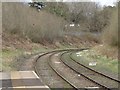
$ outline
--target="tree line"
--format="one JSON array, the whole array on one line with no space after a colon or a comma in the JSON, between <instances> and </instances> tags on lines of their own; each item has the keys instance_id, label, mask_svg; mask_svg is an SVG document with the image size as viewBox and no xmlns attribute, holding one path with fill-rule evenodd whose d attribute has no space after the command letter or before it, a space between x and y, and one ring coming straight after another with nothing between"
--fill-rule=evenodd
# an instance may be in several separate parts
<instances>
[{"instance_id":1,"label":"tree line","mask_svg":"<svg viewBox=\"0 0 120 90\"><path fill-rule=\"evenodd\" d=\"M64 18L68 23L71 23L80 24L81 26L80 30L90 31L91 32L97 32L95 31L99 32L103 31L105 27L109 24L109 21L111 17L112 13L116 8L116 6L106 6L102 7L98 4L100 3L92 2L46 2L47 7L45 9L49 11L49 12L57 15Z\"/></svg>"}]
</instances>

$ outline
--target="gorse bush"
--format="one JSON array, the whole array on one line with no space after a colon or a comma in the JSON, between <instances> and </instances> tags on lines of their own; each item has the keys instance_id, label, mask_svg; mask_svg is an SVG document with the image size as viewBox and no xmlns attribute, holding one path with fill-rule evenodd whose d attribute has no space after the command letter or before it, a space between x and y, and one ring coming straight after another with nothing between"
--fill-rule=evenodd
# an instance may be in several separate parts
<instances>
[{"instance_id":1,"label":"gorse bush","mask_svg":"<svg viewBox=\"0 0 120 90\"><path fill-rule=\"evenodd\" d=\"M13 33L11 34L16 34L20 35L24 37L28 37L30 39L34 42L35 42L39 43L44 41L45 40L49 41L51 43L56 39L60 39L62 37L62 33L61 35L63 29L64 21L62 18L56 16L49 13L44 10L42 10L39 12L35 9L31 7L30 8L27 4L19 3L21 2L17 3L11 3L5 2L7 3L3 3L3 14L2 12L3 16L3 28L8 32ZM4 34L4 31L3 32Z\"/></svg>"},{"instance_id":2,"label":"gorse bush","mask_svg":"<svg viewBox=\"0 0 120 90\"><path fill-rule=\"evenodd\" d=\"M109 45L114 46L118 46L119 42L118 41L118 14L117 10L113 12L113 15L110 21L110 23L105 29L102 36L103 42Z\"/></svg>"}]
</instances>

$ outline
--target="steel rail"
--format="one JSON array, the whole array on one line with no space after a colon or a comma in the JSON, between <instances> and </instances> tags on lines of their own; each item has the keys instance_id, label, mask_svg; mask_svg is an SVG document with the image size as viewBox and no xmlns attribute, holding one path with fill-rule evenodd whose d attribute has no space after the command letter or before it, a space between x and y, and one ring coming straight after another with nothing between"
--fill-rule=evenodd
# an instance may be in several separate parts
<instances>
[{"instance_id":1,"label":"steel rail","mask_svg":"<svg viewBox=\"0 0 120 90\"><path fill-rule=\"evenodd\" d=\"M82 64L79 62L77 62L74 58L73 60L72 53L70 53L69 56L73 61L82 66L90 70L103 76L110 79L115 81L119 83L120 83L120 80L115 79L111 77L100 72L88 67L87 66Z\"/></svg>"},{"instance_id":2,"label":"steel rail","mask_svg":"<svg viewBox=\"0 0 120 90\"><path fill-rule=\"evenodd\" d=\"M50 60L53 55L57 53L54 53L50 55L49 58L48 63L49 65L55 73L65 81L76 90L79 90L78 87L77 87L73 84L70 82L68 81L70 80L68 80L55 69L51 63ZM60 53L62 52L57 52Z\"/></svg>"},{"instance_id":3,"label":"steel rail","mask_svg":"<svg viewBox=\"0 0 120 90\"><path fill-rule=\"evenodd\" d=\"M48 54L53 53L61 52L66 51L74 51L85 50L89 48L82 49L78 49L74 48L76 49L72 48L72 49L68 49L56 50L50 51L42 54L38 56L35 60L34 69L37 75L38 73L38 71L36 66L37 62L39 59L40 58ZM72 87L76 88L73 86L72 86ZM65 80L65 79L64 78L64 80ZM66 81L67 81L67 80L66 79ZM71 83L71 85L72 85L72 84ZM49 85L49 87L50 87L50 86Z\"/></svg>"},{"instance_id":4,"label":"steel rail","mask_svg":"<svg viewBox=\"0 0 120 90\"><path fill-rule=\"evenodd\" d=\"M77 73L81 75L91 81L104 88L104 89L111 90L111 89L104 85L102 85L94 80L91 79L85 75L81 73L75 69L73 68L65 62L63 60L63 56L65 53L69 53L67 52L64 53L60 55L62 56L60 58L63 63L71 69Z\"/></svg>"}]
</instances>

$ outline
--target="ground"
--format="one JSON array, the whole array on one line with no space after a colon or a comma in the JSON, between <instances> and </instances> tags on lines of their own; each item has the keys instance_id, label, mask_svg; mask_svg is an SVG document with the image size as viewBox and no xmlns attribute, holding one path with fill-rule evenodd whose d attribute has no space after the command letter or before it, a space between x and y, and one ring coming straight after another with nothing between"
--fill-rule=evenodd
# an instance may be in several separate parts
<instances>
[{"instance_id":1,"label":"ground","mask_svg":"<svg viewBox=\"0 0 120 90\"><path fill-rule=\"evenodd\" d=\"M24 39L26 38L21 38L20 36L16 35L12 35L7 33L3 33L2 42L2 69L3 71L7 71L16 70L16 63L19 64L23 64L21 63L25 60L24 59L33 54L41 51L41 52L46 50L48 48L45 46L43 46L39 44L33 43L29 40Z\"/></svg>"},{"instance_id":2,"label":"ground","mask_svg":"<svg viewBox=\"0 0 120 90\"><path fill-rule=\"evenodd\" d=\"M59 42L60 41L56 41L52 44L51 44L46 41L44 41L44 45L42 42L42 44L34 43L31 41L25 38L23 38L20 36L13 34L12 35L8 33L4 32L2 36L3 36L2 39L2 59L3 57L2 64L2 70L4 71L19 70L20 66L24 66L23 67L26 65L21 65L26 62L27 62L26 58L27 59L34 54L38 52L43 52L56 49L74 48L82 48L91 47L91 50L95 51L93 53L92 51L92 56L95 56L91 58L95 58L96 53L98 54L97 56L101 55L101 58L103 58L105 57L111 60L115 60L116 63L118 55L117 50L117 48L104 45L97 43L93 40L89 40L86 38L85 40L85 38L83 39L75 37L67 36L67 34L64 38L65 41ZM117 63L113 64L116 65L117 65ZM88 53L84 53L85 55ZM30 63L32 62L30 59ZM89 54L91 55L90 51Z\"/></svg>"}]
</instances>

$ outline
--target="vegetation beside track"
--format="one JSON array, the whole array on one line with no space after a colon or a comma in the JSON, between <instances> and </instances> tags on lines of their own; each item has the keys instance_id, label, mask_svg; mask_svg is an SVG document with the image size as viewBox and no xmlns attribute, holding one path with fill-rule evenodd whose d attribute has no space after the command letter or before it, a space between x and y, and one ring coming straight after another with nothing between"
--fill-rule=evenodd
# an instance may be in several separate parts
<instances>
[{"instance_id":1,"label":"vegetation beside track","mask_svg":"<svg viewBox=\"0 0 120 90\"><path fill-rule=\"evenodd\" d=\"M96 52L97 51L92 49L90 50L85 50L78 53L77 51L78 54L74 53L70 55L73 55L71 57L76 60L76 61L81 63L91 68L96 70L97 71L104 73L108 75L110 75L116 78L118 77L118 64L119 60L110 58L105 55L100 55L100 54ZM90 63L93 64L91 63L96 63L96 65L90 65Z\"/></svg>"},{"instance_id":2,"label":"vegetation beside track","mask_svg":"<svg viewBox=\"0 0 120 90\"><path fill-rule=\"evenodd\" d=\"M65 45L65 46L61 44L62 45L58 48L51 47L49 46L50 47L45 46L47 47L40 45L37 47L33 45L32 49L27 48L29 49L28 50L17 48L19 49L8 48L4 48L2 51L2 64L1 62L2 71L11 71L16 70L22 66L20 65L22 65L26 62L26 58L27 59L33 55L37 53L39 53L48 52L57 49L55 50L62 49L69 49L70 47L73 48L71 46L67 45Z\"/></svg>"},{"instance_id":3,"label":"vegetation beside track","mask_svg":"<svg viewBox=\"0 0 120 90\"><path fill-rule=\"evenodd\" d=\"M32 55L36 53L41 52L49 51L50 49L51 48L47 49L43 47L39 47L39 48L34 47L33 49L28 51L23 49L24 50L18 49L13 50L15 49L3 49L2 52L2 65L1 66L3 71L11 71L19 69L17 68L19 67L23 64L25 63L25 59L26 59Z\"/></svg>"},{"instance_id":4,"label":"vegetation beside track","mask_svg":"<svg viewBox=\"0 0 120 90\"><path fill-rule=\"evenodd\" d=\"M22 54L23 51L19 50L14 50L16 51L12 50L3 50L2 53L2 60L3 58L2 63L2 70L5 71L15 70L16 69L12 67L12 63L14 60L13 59Z\"/></svg>"}]
</instances>

